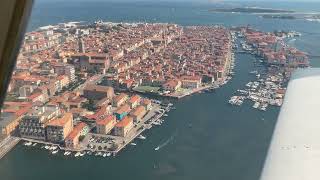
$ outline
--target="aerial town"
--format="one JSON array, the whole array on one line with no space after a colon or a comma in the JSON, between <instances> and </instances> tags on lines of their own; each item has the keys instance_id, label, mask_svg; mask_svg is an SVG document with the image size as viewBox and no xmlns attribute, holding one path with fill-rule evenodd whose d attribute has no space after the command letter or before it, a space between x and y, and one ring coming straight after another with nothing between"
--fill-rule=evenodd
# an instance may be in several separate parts
<instances>
[{"instance_id":1,"label":"aerial town","mask_svg":"<svg viewBox=\"0 0 320 180\"><path fill-rule=\"evenodd\" d=\"M175 24L159 23L155 24L141 23L115 23L98 21L90 24L73 22L43 27L26 34L8 90L6 100L0 118L1 138L15 145L20 139L24 140L24 146L38 146L52 154L62 152L66 156L82 157L86 154L105 157L115 155L128 145L136 146L135 139L147 139L141 134L146 130L162 124L169 111L175 109L172 103L149 98L149 94L171 98L179 98L216 87L225 83L230 79L230 74L233 67L233 47L234 37L230 30L220 26L198 26L182 27Z\"/></svg>"},{"instance_id":2,"label":"aerial town","mask_svg":"<svg viewBox=\"0 0 320 180\"><path fill-rule=\"evenodd\" d=\"M240 53L249 53L256 56L255 64L256 70L249 73L256 76L256 81L248 82L246 85L245 89L238 89L236 93L239 94L231 97L229 101L230 104L239 106L243 104L244 100L248 99L254 103L252 107L266 112L268 105L277 106L282 106L283 100L286 90L286 86L293 71L298 68L305 68L309 67L309 59L307 54L293 47L288 46L284 40L300 36L302 35L297 32L281 32L267 33L245 27L247 28L237 28L238 36L240 40L239 44L236 46Z\"/></svg>"}]
</instances>

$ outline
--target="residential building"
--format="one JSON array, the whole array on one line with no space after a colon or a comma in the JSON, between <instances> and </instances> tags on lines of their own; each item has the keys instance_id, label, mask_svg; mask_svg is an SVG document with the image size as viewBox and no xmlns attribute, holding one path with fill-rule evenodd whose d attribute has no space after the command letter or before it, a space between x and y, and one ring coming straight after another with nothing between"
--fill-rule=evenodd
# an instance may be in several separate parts
<instances>
[{"instance_id":1,"label":"residential building","mask_svg":"<svg viewBox=\"0 0 320 180\"><path fill-rule=\"evenodd\" d=\"M127 101L128 97L128 95L124 93L122 93L117 96L113 98L113 103L112 103L114 107L118 107L125 103Z\"/></svg>"},{"instance_id":2,"label":"residential building","mask_svg":"<svg viewBox=\"0 0 320 180\"><path fill-rule=\"evenodd\" d=\"M139 105L141 100L141 97L139 95L136 95L132 96L128 101L129 106L130 104L130 108L132 108L132 109Z\"/></svg>"},{"instance_id":3,"label":"residential building","mask_svg":"<svg viewBox=\"0 0 320 180\"><path fill-rule=\"evenodd\" d=\"M64 141L64 140L72 130L73 128L73 114L68 112L69 113L66 113L61 117L54 119L48 123L46 129L47 137L47 141L49 141L55 143L63 143Z\"/></svg>"},{"instance_id":4,"label":"residential building","mask_svg":"<svg viewBox=\"0 0 320 180\"><path fill-rule=\"evenodd\" d=\"M16 116L14 113L2 112L0 116L0 135L8 136L9 135L13 134L17 128L22 117L23 116Z\"/></svg>"},{"instance_id":5,"label":"residential building","mask_svg":"<svg viewBox=\"0 0 320 180\"><path fill-rule=\"evenodd\" d=\"M114 134L117 136L125 137L128 133L133 127L134 126L133 122L133 118L129 116L126 116L123 120L117 123L114 128Z\"/></svg>"},{"instance_id":6,"label":"residential building","mask_svg":"<svg viewBox=\"0 0 320 180\"><path fill-rule=\"evenodd\" d=\"M66 138L65 141L65 146L68 148L73 149L77 149L81 146L79 146L80 141L79 140L80 136L84 136L89 132L89 128L88 125L82 122L81 122L75 126L71 132Z\"/></svg>"},{"instance_id":7,"label":"residential building","mask_svg":"<svg viewBox=\"0 0 320 180\"><path fill-rule=\"evenodd\" d=\"M141 106L136 107L135 109L130 112L130 116L134 118L132 119L136 122L141 120L147 112L145 107L141 105Z\"/></svg>"},{"instance_id":8,"label":"residential building","mask_svg":"<svg viewBox=\"0 0 320 180\"><path fill-rule=\"evenodd\" d=\"M116 116L117 120L121 120L129 113L131 109L129 105L128 104L124 104L124 105L120 107L115 111L114 115Z\"/></svg>"},{"instance_id":9,"label":"residential building","mask_svg":"<svg viewBox=\"0 0 320 180\"><path fill-rule=\"evenodd\" d=\"M147 111L151 110L152 106L152 104L151 100L147 99L143 99L141 103L141 105L145 107Z\"/></svg>"},{"instance_id":10,"label":"residential building","mask_svg":"<svg viewBox=\"0 0 320 180\"><path fill-rule=\"evenodd\" d=\"M162 88L166 91L174 92L179 88L181 87L181 81L177 80L168 80L167 82L162 85Z\"/></svg>"},{"instance_id":11,"label":"residential building","mask_svg":"<svg viewBox=\"0 0 320 180\"><path fill-rule=\"evenodd\" d=\"M108 69L110 65L110 61L107 56L106 54L102 54L86 53L81 53L83 54L79 54L72 57L74 58L78 58L80 63L80 69L83 71L87 71L96 73L100 73L105 74Z\"/></svg>"},{"instance_id":12,"label":"residential building","mask_svg":"<svg viewBox=\"0 0 320 180\"><path fill-rule=\"evenodd\" d=\"M65 75L67 75L69 79L70 82L74 82L76 80L75 71L75 67L72 65L68 65L70 64L64 66L65 70Z\"/></svg>"},{"instance_id":13,"label":"residential building","mask_svg":"<svg viewBox=\"0 0 320 180\"><path fill-rule=\"evenodd\" d=\"M201 77L193 76L183 76L181 79L182 84L182 88L193 89L199 88L201 84Z\"/></svg>"},{"instance_id":14,"label":"residential building","mask_svg":"<svg viewBox=\"0 0 320 180\"><path fill-rule=\"evenodd\" d=\"M99 134L107 134L113 129L117 122L116 119L116 117L112 115L107 116L106 118L99 120L96 121L96 126L98 135Z\"/></svg>"},{"instance_id":15,"label":"residential building","mask_svg":"<svg viewBox=\"0 0 320 180\"><path fill-rule=\"evenodd\" d=\"M114 95L114 89L111 87L106 86L102 86L90 84L91 85L87 85L83 91L84 95L87 99L96 100L100 100L106 97L109 99L112 99Z\"/></svg>"},{"instance_id":16,"label":"residential building","mask_svg":"<svg viewBox=\"0 0 320 180\"><path fill-rule=\"evenodd\" d=\"M25 85L19 88L19 95L21 98L25 98L31 95L34 90L34 87L29 85Z\"/></svg>"},{"instance_id":17,"label":"residential building","mask_svg":"<svg viewBox=\"0 0 320 180\"><path fill-rule=\"evenodd\" d=\"M59 83L58 91L60 91L65 87L68 85L69 85L70 82L68 76L64 75L61 75L57 77L57 79Z\"/></svg>"},{"instance_id":18,"label":"residential building","mask_svg":"<svg viewBox=\"0 0 320 180\"><path fill-rule=\"evenodd\" d=\"M46 140L46 125L53 119L60 115L60 110L58 106L35 106L37 107L33 107L32 111L22 118L21 122L19 124L19 132L21 137L39 140Z\"/></svg>"}]
</instances>

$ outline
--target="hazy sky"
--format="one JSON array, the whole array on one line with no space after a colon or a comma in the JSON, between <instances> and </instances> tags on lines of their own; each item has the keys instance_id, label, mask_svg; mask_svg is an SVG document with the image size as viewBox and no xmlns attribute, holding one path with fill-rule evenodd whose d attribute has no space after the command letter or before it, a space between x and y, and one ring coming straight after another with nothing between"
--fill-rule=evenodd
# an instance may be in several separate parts
<instances>
[{"instance_id":1,"label":"hazy sky","mask_svg":"<svg viewBox=\"0 0 320 180\"><path fill-rule=\"evenodd\" d=\"M272 1L279 2L279 1L284 2L320 2L320 0L66 0L69 1L89 1L87 2L94 1L107 1L120 2L118 1L125 2L143 1L153 2L151 1L157 2L161 1L174 2L183 2L187 1L192 2L224 2L222 1L229 2L231 1L236 2L268 2ZM42 2L59 1L65 1L63 0L36 0L34 1Z\"/></svg>"}]
</instances>

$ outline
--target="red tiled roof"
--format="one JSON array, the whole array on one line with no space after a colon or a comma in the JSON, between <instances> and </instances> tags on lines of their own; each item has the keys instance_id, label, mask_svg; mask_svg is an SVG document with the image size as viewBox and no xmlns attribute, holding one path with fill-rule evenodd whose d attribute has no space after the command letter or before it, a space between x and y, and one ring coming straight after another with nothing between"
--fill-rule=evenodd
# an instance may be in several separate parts
<instances>
[{"instance_id":1,"label":"red tiled roof","mask_svg":"<svg viewBox=\"0 0 320 180\"><path fill-rule=\"evenodd\" d=\"M57 118L53 120L48 123L48 126L58 126L62 127L63 126L70 121L74 120L73 119L73 117L72 113L66 113L62 116L64 117L58 118Z\"/></svg>"},{"instance_id":2,"label":"red tiled roof","mask_svg":"<svg viewBox=\"0 0 320 180\"><path fill-rule=\"evenodd\" d=\"M72 131L66 138L67 139L72 140L77 136L78 136L81 131L87 126L85 123L81 122L82 123L77 124Z\"/></svg>"},{"instance_id":3,"label":"red tiled roof","mask_svg":"<svg viewBox=\"0 0 320 180\"><path fill-rule=\"evenodd\" d=\"M116 124L116 127L125 127L129 125L129 122L130 124L133 120L133 118L128 116L127 115L124 119Z\"/></svg>"},{"instance_id":4,"label":"red tiled roof","mask_svg":"<svg viewBox=\"0 0 320 180\"><path fill-rule=\"evenodd\" d=\"M100 120L95 121L97 122L95 123L98 125L106 125L113 121L114 119L115 121L115 116L110 115L105 118Z\"/></svg>"}]
</instances>

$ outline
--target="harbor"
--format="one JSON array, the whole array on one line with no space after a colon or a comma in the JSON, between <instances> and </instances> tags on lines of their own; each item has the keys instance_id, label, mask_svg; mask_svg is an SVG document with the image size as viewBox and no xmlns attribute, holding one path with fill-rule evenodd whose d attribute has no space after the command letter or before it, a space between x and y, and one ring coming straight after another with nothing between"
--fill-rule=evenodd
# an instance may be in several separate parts
<instances>
[{"instance_id":1,"label":"harbor","mask_svg":"<svg viewBox=\"0 0 320 180\"><path fill-rule=\"evenodd\" d=\"M298 68L305 68L309 67L309 61L307 53L300 51L295 48L290 46L284 42L284 39L291 41L285 38L301 37L301 33L292 31L280 35L278 31L273 34L267 34L247 28L240 29L242 30L236 32L239 39L238 43L236 46L238 53L246 53L255 56L255 60L252 62L255 68L248 74L256 79L247 83L243 89L238 89L228 101L231 105L241 106L246 99L252 102L252 108L262 111L267 111L268 106L275 106L279 107L282 105L288 81L292 72ZM257 38L257 34L262 37Z\"/></svg>"}]
</instances>

